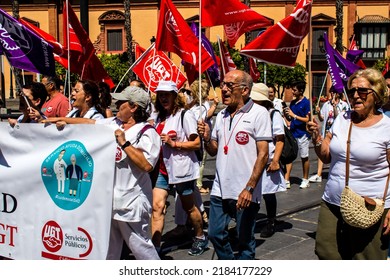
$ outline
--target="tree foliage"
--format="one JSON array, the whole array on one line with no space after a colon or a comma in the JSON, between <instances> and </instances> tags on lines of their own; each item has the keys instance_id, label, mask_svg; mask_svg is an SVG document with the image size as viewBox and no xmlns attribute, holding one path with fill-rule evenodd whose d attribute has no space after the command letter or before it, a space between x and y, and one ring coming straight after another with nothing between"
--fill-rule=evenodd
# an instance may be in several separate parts
<instances>
[{"instance_id":1,"label":"tree foliage","mask_svg":"<svg viewBox=\"0 0 390 280\"><path fill-rule=\"evenodd\" d=\"M121 54L105 54L105 53L98 55L98 57L102 63L105 69L115 84L118 84L121 79L128 69L128 56L126 51ZM66 69L61 66L60 64L56 63L56 75L60 77L61 79L65 80L66 73ZM121 88L125 87L129 85L130 74L132 74L131 70L123 80L120 84ZM72 84L80 78L79 75L72 73L71 76L71 82Z\"/></svg>"}]
</instances>

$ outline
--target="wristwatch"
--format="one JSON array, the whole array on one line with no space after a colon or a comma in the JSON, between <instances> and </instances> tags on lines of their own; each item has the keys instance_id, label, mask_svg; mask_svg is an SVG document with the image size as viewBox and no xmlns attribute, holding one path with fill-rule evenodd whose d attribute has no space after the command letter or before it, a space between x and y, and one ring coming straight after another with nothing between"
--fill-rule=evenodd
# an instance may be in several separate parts
<instances>
[{"instance_id":1,"label":"wristwatch","mask_svg":"<svg viewBox=\"0 0 390 280\"><path fill-rule=\"evenodd\" d=\"M246 185L245 190L251 193L252 194L253 194L254 190L255 189L249 186L247 186Z\"/></svg>"},{"instance_id":2,"label":"wristwatch","mask_svg":"<svg viewBox=\"0 0 390 280\"><path fill-rule=\"evenodd\" d=\"M122 151L123 150L132 144L128 141L126 141L121 147Z\"/></svg>"}]
</instances>

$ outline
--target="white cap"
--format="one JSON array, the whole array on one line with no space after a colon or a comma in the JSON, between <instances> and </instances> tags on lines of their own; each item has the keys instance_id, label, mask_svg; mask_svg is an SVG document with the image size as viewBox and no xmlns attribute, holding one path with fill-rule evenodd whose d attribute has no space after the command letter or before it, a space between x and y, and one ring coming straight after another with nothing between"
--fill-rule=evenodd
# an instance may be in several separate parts
<instances>
[{"instance_id":1,"label":"white cap","mask_svg":"<svg viewBox=\"0 0 390 280\"><path fill-rule=\"evenodd\" d=\"M176 83L175 83L172 81L168 81L160 80L158 85L155 91L156 93L160 91L168 91L166 92L175 91L173 92L178 93L178 89Z\"/></svg>"},{"instance_id":2,"label":"white cap","mask_svg":"<svg viewBox=\"0 0 390 280\"><path fill-rule=\"evenodd\" d=\"M250 95L250 98L255 101L270 101L271 103L271 100L269 100L269 90L268 86L263 83L255 83L252 88Z\"/></svg>"},{"instance_id":3,"label":"white cap","mask_svg":"<svg viewBox=\"0 0 390 280\"><path fill-rule=\"evenodd\" d=\"M150 102L150 98L148 93L141 88L140 87L132 86L127 86L122 92L118 93L111 93L111 95L114 99L118 100L129 101L136 104L145 109L147 108Z\"/></svg>"}]
</instances>

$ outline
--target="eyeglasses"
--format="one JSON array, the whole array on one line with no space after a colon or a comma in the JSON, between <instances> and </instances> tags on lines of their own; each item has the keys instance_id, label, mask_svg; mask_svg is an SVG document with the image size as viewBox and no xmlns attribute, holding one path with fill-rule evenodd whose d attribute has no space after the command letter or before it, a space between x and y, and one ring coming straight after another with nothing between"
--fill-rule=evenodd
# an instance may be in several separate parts
<instances>
[{"instance_id":1,"label":"eyeglasses","mask_svg":"<svg viewBox=\"0 0 390 280\"><path fill-rule=\"evenodd\" d=\"M372 93L376 93L375 91L369 88L349 88L351 89L347 89L346 92L349 98L353 98L355 94L355 92L357 92L359 96L359 98L364 99L366 99L368 94Z\"/></svg>"},{"instance_id":2,"label":"eyeglasses","mask_svg":"<svg viewBox=\"0 0 390 280\"><path fill-rule=\"evenodd\" d=\"M234 88L242 86L246 86L246 85L238 83L230 82L221 82L220 87L222 89L223 89L225 85L229 91L233 91Z\"/></svg>"}]
</instances>

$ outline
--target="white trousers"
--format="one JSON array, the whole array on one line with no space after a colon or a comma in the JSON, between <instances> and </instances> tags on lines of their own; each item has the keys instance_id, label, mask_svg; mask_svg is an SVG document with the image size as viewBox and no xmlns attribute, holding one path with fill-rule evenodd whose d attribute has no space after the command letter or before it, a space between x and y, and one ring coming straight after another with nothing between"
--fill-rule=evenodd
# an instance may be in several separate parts
<instances>
[{"instance_id":1,"label":"white trousers","mask_svg":"<svg viewBox=\"0 0 390 280\"><path fill-rule=\"evenodd\" d=\"M125 222L112 219L111 221L110 238L108 251L107 256L107 260L119 260L122 252L123 240L124 240L130 249L132 253L137 260L161 260L152 242L150 237L149 220L144 219L139 222Z\"/></svg>"}]
</instances>

